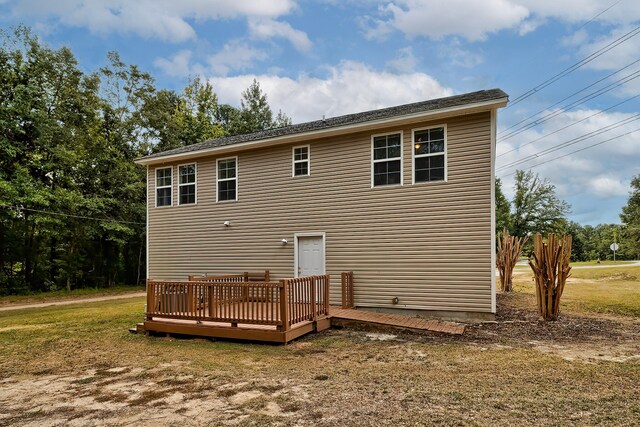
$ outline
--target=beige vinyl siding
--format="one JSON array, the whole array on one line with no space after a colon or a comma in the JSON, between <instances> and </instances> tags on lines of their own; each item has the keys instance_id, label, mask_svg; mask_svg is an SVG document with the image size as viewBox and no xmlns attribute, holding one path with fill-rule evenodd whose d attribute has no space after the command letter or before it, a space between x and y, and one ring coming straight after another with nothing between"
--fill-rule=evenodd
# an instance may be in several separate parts
<instances>
[{"instance_id":1,"label":"beige vinyl siding","mask_svg":"<svg viewBox=\"0 0 640 427\"><path fill-rule=\"evenodd\" d=\"M294 233L326 233L326 269L332 280L331 303L340 303L340 271L355 271L355 301L357 306L484 312L491 312L491 262L492 240L491 205L491 157L490 112L430 122L310 141L311 176L292 177L292 144L238 153L238 201L216 203L216 157L202 157L197 160L197 205L177 206L177 167L174 163L174 207L155 209L155 167L149 166L149 277L157 279L185 279L188 274L218 274L269 269L275 278L293 277L294 273ZM412 129L447 123L448 181L412 184ZM403 186L371 187L371 134L403 131ZM392 305L393 297L398 297L400 304ZM224 227L224 221L231 221L231 227Z\"/></svg>"}]
</instances>

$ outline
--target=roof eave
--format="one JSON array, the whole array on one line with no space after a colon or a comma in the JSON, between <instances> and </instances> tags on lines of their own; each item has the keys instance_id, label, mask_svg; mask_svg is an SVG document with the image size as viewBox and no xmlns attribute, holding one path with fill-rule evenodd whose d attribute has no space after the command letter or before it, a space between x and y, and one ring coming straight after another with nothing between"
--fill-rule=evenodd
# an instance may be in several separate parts
<instances>
[{"instance_id":1,"label":"roof eave","mask_svg":"<svg viewBox=\"0 0 640 427\"><path fill-rule=\"evenodd\" d=\"M508 96L492 100L440 109L396 116L383 119L367 121L359 123L314 130L269 138L261 139L185 152L153 157L145 157L134 160L136 164L145 165L161 164L171 162L191 159L208 155L223 154L250 149L303 141L341 134L356 132L363 129L384 127L390 125L415 121L419 119L435 119L467 114L505 107L508 102Z\"/></svg>"}]
</instances>

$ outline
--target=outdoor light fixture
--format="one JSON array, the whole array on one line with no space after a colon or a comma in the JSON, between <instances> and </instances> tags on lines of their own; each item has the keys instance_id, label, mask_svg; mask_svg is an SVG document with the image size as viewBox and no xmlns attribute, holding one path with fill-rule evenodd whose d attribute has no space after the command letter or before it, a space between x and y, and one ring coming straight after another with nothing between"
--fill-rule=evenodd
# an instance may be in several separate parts
<instances>
[{"instance_id":1,"label":"outdoor light fixture","mask_svg":"<svg viewBox=\"0 0 640 427\"><path fill-rule=\"evenodd\" d=\"M230 221L224 221L223 225L226 227L229 227L231 225Z\"/></svg>"},{"instance_id":2,"label":"outdoor light fixture","mask_svg":"<svg viewBox=\"0 0 640 427\"><path fill-rule=\"evenodd\" d=\"M282 239L281 242L284 246L285 245L288 243L287 239Z\"/></svg>"}]
</instances>

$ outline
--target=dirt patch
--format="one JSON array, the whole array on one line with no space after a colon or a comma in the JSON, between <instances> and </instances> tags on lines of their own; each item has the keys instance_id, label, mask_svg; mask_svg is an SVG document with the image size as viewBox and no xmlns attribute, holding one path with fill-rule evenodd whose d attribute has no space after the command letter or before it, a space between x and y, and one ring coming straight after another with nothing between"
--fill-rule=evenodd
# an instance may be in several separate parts
<instances>
[{"instance_id":1,"label":"dirt patch","mask_svg":"<svg viewBox=\"0 0 640 427\"><path fill-rule=\"evenodd\" d=\"M220 383L213 376L196 379L192 376L179 375L161 378L152 370L145 371L143 375L126 367L118 367L107 370L88 371L79 376L62 376L54 375L39 377L7 378L0 380L0 425L20 424L38 426L47 425L146 424L179 425L196 421L204 424L233 425L248 414L256 414L265 419L287 417L299 407L285 396L297 393L279 382L255 381L236 384ZM210 391L205 395L193 395L196 389Z\"/></svg>"}]
</instances>

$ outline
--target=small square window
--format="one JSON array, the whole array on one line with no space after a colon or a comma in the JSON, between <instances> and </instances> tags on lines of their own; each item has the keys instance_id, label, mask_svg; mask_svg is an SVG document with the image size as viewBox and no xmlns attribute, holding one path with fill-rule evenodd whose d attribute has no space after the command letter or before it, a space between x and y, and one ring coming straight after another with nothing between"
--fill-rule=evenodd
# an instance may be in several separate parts
<instances>
[{"instance_id":1,"label":"small square window","mask_svg":"<svg viewBox=\"0 0 640 427\"><path fill-rule=\"evenodd\" d=\"M306 176L310 175L310 146L301 146L299 147L293 147L293 170L292 172L294 177L301 176Z\"/></svg>"}]
</instances>

